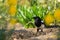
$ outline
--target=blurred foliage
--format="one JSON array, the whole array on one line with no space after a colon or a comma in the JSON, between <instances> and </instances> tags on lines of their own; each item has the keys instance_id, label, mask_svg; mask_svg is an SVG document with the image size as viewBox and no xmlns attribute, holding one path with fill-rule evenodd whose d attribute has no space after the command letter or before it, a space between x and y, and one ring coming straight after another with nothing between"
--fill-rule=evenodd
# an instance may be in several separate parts
<instances>
[{"instance_id":1,"label":"blurred foliage","mask_svg":"<svg viewBox=\"0 0 60 40\"><path fill-rule=\"evenodd\" d=\"M1 29L0 30L0 40L12 40L10 38L14 30L15 29L12 29L8 31L7 32L5 28Z\"/></svg>"},{"instance_id":2,"label":"blurred foliage","mask_svg":"<svg viewBox=\"0 0 60 40\"><path fill-rule=\"evenodd\" d=\"M17 21L23 24L25 28L29 28L33 27L31 28L35 27L33 18L34 16L38 16L44 21L46 25L48 25L52 22L55 21L60 20L59 16L60 18L60 11L59 13L60 9L58 8L60 8L59 4L60 6L60 2L57 0L12 0L14 1L10 0L3 0L1 1L0 2L0 18L4 18L7 22L7 19L13 26ZM49 22L47 22L48 19ZM59 10L56 10L57 9ZM49 13L50 12L52 13Z\"/></svg>"},{"instance_id":3,"label":"blurred foliage","mask_svg":"<svg viewBox=\"0 0 60 40\"><path fill-rule=\"evenodd\" d=\"M28 25L29 26L29 25L33 25L32 22L29 21L32 21L32 18L34 14L32 14L33 13L31 9L26 7L20 7L18 8L18 13L16 14L17 16L18 21L24 25L24 26ZM29 28L28 26L27 28ZM29 24L29 25L28 25Z\"/></svg>"},{"instance_id":4,"label":"blurred foliage","mask_svg":"<svg viewBox=\"0 0 60 40\"><path fill-rule=\"evenodd\" d=\"M36 5L37 7L37 0L29 0L31 6L32 6Z\"/></svg>"},{"instance_id":5,"label":"blurred foliage","mask_svg":"<svg viewBox=\"0 0 60 40\"><path fill-rule=\"evenodd\" d=\"M5 40L6 37L5 33L5 29L0 29L0 40Z\"/></svg>"}]
</instances>

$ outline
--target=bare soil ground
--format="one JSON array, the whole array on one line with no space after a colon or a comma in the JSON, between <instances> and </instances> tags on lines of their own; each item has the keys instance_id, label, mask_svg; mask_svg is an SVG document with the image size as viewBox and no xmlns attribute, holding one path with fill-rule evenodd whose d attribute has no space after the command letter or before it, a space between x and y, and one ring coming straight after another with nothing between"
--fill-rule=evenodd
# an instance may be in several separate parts
<instances>
[{"instance_id":1,"label":"bare soil ground","mask_svg":"<svg viewBox=\"0 0 60 40\"><path fill-rule=\"evenodd\" d=\"M44 28L43 31L44 32L38 32L37 34L36 29L37 28L33 28L25 29L23 27L19 27L22 26L18 24L18 27L16 24L16 27L12 34L10 38L10 40L60 40L60 28ZM50 30L52 29L52 31Z\"/></svg>"}]
</instances>

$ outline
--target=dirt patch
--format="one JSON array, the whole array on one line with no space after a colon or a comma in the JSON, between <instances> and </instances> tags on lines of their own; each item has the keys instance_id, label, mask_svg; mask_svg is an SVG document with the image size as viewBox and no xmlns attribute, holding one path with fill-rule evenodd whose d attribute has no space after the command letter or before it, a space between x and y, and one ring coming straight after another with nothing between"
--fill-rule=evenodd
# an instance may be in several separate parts
<instances>
[{"instance_id":1,"label":"dirt patch","mask_svg":"<svg viewBox=\"0 0 60 40\"><path fill-rule=\"evenodd\" d=\"M43 30L45 31L43 32L36 33L35 29L36 31L36 28L31 28L33 29L26 29L14 30L14 31L10 39L13 40L57 40L57 33L59 32L59 28L45 28ZM51 33L50 31L52 29Z\"/></svg>"}]
</instances>

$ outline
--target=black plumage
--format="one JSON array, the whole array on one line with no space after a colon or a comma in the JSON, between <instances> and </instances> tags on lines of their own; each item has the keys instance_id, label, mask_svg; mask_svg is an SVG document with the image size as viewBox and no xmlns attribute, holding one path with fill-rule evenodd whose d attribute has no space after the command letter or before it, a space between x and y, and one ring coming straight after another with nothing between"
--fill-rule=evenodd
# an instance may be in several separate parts
<instances>
[{"instance_id":1,"label":"black plumage","mask_svg":"<svg viewBox=\"0 0 60 40\"><path fill-rule=\"evenodd\" d=\"M42 21L40 17L36 16L37 17L33 17L35 21L34 23L37 28L37 31L38 33L40 28L42 33L43 31L40 27L42 23L41 21Z\"/></svg>"}]
</instances>

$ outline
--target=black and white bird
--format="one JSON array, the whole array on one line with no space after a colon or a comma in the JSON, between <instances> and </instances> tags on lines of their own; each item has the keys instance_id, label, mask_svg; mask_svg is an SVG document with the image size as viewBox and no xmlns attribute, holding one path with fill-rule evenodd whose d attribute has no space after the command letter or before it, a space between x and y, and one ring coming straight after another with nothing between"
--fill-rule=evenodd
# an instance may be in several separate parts
<instances>
[{"instance_id":1,"label":"black and white bird","mask_svg":"<svg viewBox=\"0 0 60 40\"><path fill-rule=\"evenodd\" d=\"M37 28L37 32L39 32L39 29L42 33L43 31L44 30L40 28L42 23L43 23L40 17L36 16L37 17L33 17L33 18L35 22L34 23Z\"/></svg>"}]
</instances>

